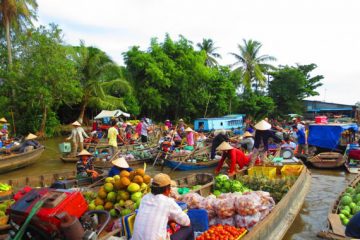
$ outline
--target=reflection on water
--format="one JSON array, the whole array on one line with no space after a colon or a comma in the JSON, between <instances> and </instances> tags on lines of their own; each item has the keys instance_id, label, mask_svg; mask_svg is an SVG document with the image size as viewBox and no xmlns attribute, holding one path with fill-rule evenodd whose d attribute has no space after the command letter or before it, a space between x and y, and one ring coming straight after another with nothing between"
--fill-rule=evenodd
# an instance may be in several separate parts
<instances>
[{"instance_id":1,"label":"reflection on water","mask_svg":"<svg viewBox=\"0 0 360 240\"><path fill-rule=\"evenodd\" d=\"M312 184L302 209L284 238L284 239L301 240L317 239L316 234L325 228L327 216L329 208L338 194L354 176L347 174L346 175L344 170L321 170L311 169L312 175ZM58 148L58 144L64 141L64 138L53 138L42 142L46 148L42 155L33 165L13 172L2 174L0 176L0 181L27 176L34 176L49 173L55 173L59 171L75 170L75 163L63 163L60 159L60 154ZM172 178L177 178L185 176L193 172L182 172L178 171L172 172L166 167L163 172L170 174ZM153 169L151 165L147 165L147 171L152 175L161 172L160 168ZM214 169L205 169L200 172L212 172Z\"/></svg>"}]
</instances>

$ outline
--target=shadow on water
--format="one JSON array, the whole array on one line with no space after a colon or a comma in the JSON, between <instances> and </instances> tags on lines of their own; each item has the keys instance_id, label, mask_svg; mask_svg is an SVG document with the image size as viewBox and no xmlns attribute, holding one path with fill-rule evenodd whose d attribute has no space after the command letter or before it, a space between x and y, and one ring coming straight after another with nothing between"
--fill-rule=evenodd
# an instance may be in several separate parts
<instances>
[{"instance_id":1,"label":"shadow on water","mask_svg":"<svg viewBox=\"0 0 360 240\"><path fill-rule=\"evenodd\" d=\"M311 169L312 175L312 185L303 205L302 209L284 238L287 240L301 240L318 239L315 235L326 227L327 215L330 207L338 194L354 176L345 173L345 170L325 170ZM49 173L55 173L60 171L75 170L75 163L63 163L60 159L60 154L58 148L58 144L64 141L64 137L58 138L48 139L42 142L46 148L42 155L33 165L14 171L0 175L0 181L27 176L34 176ZM188 172L174 171L173 173L170 169L166 168L162 171L168 174L173 178L179 178L198 171ZM161 168L154 168L149 164L146 171L152 175L161 172ZM213 172L213 169L205 169L199 172Z\"/></svg>"}]
</instances>

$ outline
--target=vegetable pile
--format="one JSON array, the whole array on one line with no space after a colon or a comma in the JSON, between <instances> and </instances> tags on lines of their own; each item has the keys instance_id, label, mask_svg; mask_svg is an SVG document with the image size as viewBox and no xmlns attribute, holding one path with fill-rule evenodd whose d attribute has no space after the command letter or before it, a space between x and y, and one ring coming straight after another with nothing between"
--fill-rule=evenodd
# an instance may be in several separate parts
<instances>
[{"instance_id":1,"label":"vegetable pile","mask_svg":"<svg viewBox=\"0 0 360 240\"><path fill-rule=\"evenodd\" d=\"M206 231L196 238L196 240L200 240L219 239L234 240L239 239L240 236L246 233L246 229L244 228L236 228L232 226L226 225L225 226L221 225L216 225L211 227Z\"/></svg>"},{"instance_id":2,"label":"vegetable pile","mask_svg":"<svg viewBox=\"0 0 360 240\"><path fill-rule=\"evenodd\" d=\"M6 214L7 209L11 207L11 205L16 201L12 200L7 200L0 203L0 226L2 225L6 225L8 220L8 216Z\"/></svg>"},{"instance_id":3,"label":"vegetable pile","mask_svg":"<svg viewBox=\"0 0 360 240\"><path fill-rule=\"evenodd\" d=\"M341 197L340 203L339 212L338 214L340 218L343 225L347 225L349 221L356 213L360 212L360 184L359 184L355 187L357 188L350 187L346 188L345 192L344 193Z\"/></svg>"},{"instance_id":4,"label":"vegetable pile","mask_svg":"<svg viewBox=\"0 0 360 240\"><path fill-rule=\"evenodd\" d=\"M239 181L237 180L230 180L227 175L219 174L219 175L215 177L215 188L213 193L215 196L219 196L222 193L237 192L241 193L250 191L250 189L248 188Z\"/></svg>"}]
</instances>

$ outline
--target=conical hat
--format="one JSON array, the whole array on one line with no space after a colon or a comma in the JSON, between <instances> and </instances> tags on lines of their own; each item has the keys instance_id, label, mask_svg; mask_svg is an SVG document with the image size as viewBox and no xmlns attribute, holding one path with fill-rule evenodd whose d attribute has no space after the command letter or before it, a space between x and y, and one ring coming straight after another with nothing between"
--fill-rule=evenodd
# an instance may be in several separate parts
<instances>
[{"instance_id":1,"label":"conical hat","mask_svg":"<svg viewBox=\"0 0 360 240\"><path fill-rule=\"evenodd\" d=\"M117 159L112 161L112 164L120 168L129 168L129 166L127 162L124 157L119 157L121 158L117 158Z\"/></svg>"},{"instance_id":2,"label":"conical hat","mask_svg":"<svg viewBox=\"0 0 360 240\"><path fill-rule=\"evenodd\" d=\"M271 129L271 124L270 124L264 120L261 120L261 121L257 123L254 127L256 128L254 129L261 130L267 130Z\"/></svg>"},{"instance_id":3,"label":"conical hat","mask_svg":"<svg viewBox=\"0 0 360 240\"><path fill-rule=\"evenodd\" d=\"M193 132L193 130L189 127L188 126L185 130L185 132Z\"/></svg>"},{"instance_id":4,"label":"conical hat","mask_svg":"<svg viewBox=\"0 0 360 240\"><path fill-rule=\"evenodd\" d=\"M227 142L225 141L221 143L217 148L218 151L222 151L229 150L233 149L235 147L233 147Z\"/></svg>"},{"instance_id":5,"label":"conical hat","mask_svg":"<svg viewBox=\"0 0 360 240\"><path fill-rule=\"evenodd\" d=\"M4 118L0 118L0 123L7 123L7 120L3 117Z\"/></svg>"},{"instance_id":6,"label":"conical hat","mask_svg":"<svg viewBox=\"0 0 360 240\"><path fill-rule=\"evenodd\" d=\"M71 124L74 126L81 126L81 124L77 121L76 121Z\"/></svg>"},{"instance_id":7,"label":"conical hat","mask_svg":"<svg viewBox=\"0 0 360 240\"><path fill-rule=\"evenodd\" d=\"M80 156L92 156L92 154L88 152L88 151L84 149L85 150L83 150L77 155Z\"/></svg>"},{"instance_id":8,"label":"conical hat","mask_svg":"<svg viewBox=\"0 0 360 240\"><path fill-rule=\"evenodd\" d=\"M31 133L29 133L25 138L25 140L32 140L37 138L37 136Z\"/></svg>"},{"instance_id":9,"label":"conical hat","mask_svg":"<svg viewBox=\"0 0 360 240\"><path fill-rule=\"evenodd\" d=\"M253 137L253 136L250 132L246 131L243 135L243 137Z\"/></svg>"}]
</instances>

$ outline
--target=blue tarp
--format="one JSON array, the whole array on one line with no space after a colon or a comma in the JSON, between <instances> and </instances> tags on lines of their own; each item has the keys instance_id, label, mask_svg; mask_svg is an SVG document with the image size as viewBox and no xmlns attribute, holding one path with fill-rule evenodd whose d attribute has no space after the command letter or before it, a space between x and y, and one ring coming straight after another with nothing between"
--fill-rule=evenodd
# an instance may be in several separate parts
<instances>
[{"instance_id":1,"label":"blue tarp","mask_svg":"<svg viewBox=\"0 0 360 240\"><path fill-rule=\"evenodd\" d=\"M346 130L350 129L354 131L358 131L358 126L355 124L346 124L330 125L326 125L317 124L313 125L310 125L309 128L308 144L311 145L323 148L332 149L336 149L340 141L341 135L342 132Z\"/></svg>"}]
</instances>

